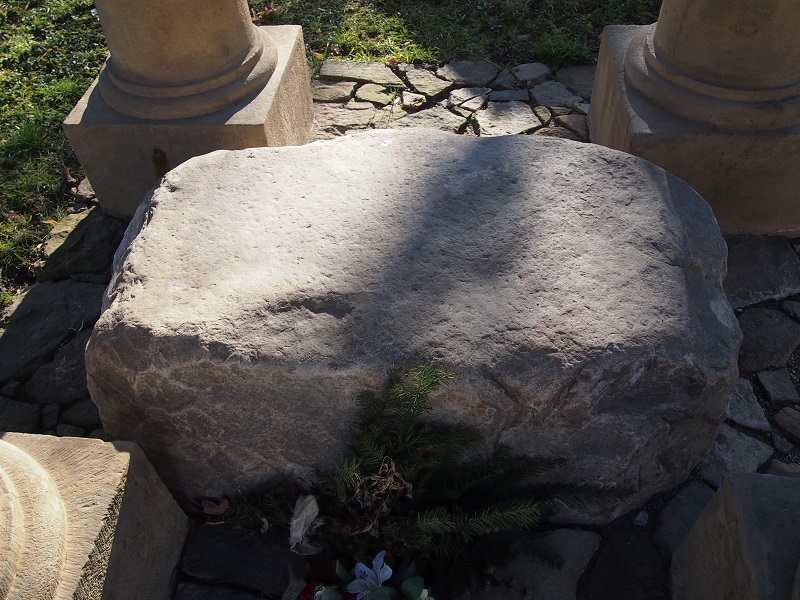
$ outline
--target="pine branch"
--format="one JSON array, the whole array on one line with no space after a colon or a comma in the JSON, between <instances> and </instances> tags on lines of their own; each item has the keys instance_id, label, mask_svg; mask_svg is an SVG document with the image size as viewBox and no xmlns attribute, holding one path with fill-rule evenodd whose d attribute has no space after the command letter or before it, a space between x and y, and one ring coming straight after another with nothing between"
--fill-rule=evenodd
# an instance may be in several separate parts
<instances>
[{"instance_id":1,"label":"pine branch","mask_svg":"<svg viewBox=\"0 0 800 600\"><path fill-rule=\"evenodd\" d=\"M464 527L469 537L474 537L495 532L508 531L522 531L532 529L538 526L541 518L541 508L539 502L526 498L521 498L489 505L479 513L467 518Z\"/></svg>"}]
</instances>

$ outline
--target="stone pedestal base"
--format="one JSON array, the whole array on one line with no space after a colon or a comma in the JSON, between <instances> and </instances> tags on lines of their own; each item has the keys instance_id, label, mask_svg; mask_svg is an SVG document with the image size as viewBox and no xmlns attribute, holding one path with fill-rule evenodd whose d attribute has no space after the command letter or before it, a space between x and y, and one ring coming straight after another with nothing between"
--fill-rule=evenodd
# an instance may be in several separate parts
<instances>
[{"instance_id":1,"label":"stone pedestal base","mask_svg":"<svg viewBox=\"0 0 800 600\"><path fill-rule=\"evenodd\" d=\"M711 600L735 598L760 600L795 600L792 592L800 559L800 480L788 477L737 473L726 479L677 549L673 557L670 576L673 596L676 600Z\"/></svg>"},{"instance_id":2,"label":"stone pedestal base","mask_svg":"<svg viewBox=\"0 0 800 600\"><path fill-rule=\"evenodd\" d=\"M138 446L127 442L107 443L97 440L5 433L0 433L0 597L15 600L55 598L169 599L172 573L180 556L189 521L175 503Z\"/></svg>"},{"instance_id":3,"label":"stone pedestal base","mask_svg":"<svg viewBox=\"0 0 800 600\"><path fill-rule=\"evenodd\" d=\"M65 120L64 128L71 144L105 211L115 216L129 219L150 188L168 171L192 157L223 149L230 150L264 146L300 145L309 141L313 118L313 107L301 28L297 26L264 27L278 48L278 64L266 86L255 97L220 111L199 117L169 120L144 120L120 114L109 107L103 99L95 81Z\"/></svg>"},{"instance_id":4,"label":"stone pedestal base","mask_svg":"<svg viewBox=\"0 0 800 600\"><path fill-rule=\"evenodd\" d=\"M648 27L630 26L609 26L604 31L598 63L589 118L592 141L645 158L684 179L698 191L711 206L724 234L771 234L796 235L800 230L800 170L796 167L800 156L800 125L763 131L718 129L679 117L653 104L629 84L624 73L625 56L632 42ZM713 102L707 108L713 111Z\"/></svg>"}]
</instances>

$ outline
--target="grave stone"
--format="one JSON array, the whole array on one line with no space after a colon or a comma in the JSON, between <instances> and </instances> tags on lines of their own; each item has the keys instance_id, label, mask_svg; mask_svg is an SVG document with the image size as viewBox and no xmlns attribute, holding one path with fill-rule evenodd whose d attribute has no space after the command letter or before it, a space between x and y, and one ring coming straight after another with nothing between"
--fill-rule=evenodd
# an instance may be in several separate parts
<instances>
[{"instance_id":1,"label":"grave stone","mask_svg":"<svg viewBox=\"0 0 800 600\"><path fill-rule=\"evenodd\" d=\"M454 383L433 397L434 418L470 423L483 433L488 444L503 443L523 454L565 457L567 466L553 478L620 485L635 490L629 502L600 508L591 518L609 520L684 480L709 447L724 416L737 375L736 354L741 334L721 287L726 249L709 208L686 184L643 160L597 146L529 136L469 138L428 129L373 131L301 147L212 153L173 170L138 212L117 255L115 276L87 351L88 384L109 435L138 442L181 501L246 488L277 472L327 468L352 438L359 392L382 387L390 365L435 360L454 372Z\"/></svg>"}]
</instances>

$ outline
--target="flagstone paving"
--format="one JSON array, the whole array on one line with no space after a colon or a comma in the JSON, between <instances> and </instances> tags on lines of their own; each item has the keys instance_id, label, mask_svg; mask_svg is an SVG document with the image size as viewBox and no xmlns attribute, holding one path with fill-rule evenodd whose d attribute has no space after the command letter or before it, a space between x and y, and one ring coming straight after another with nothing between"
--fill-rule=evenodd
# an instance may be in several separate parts
<instances>
[{"instance_id":1,"label":"flagstone paving","mask_svg":"<svg viewBox=\"0 0 800 600\"><path fill-rule=\"evenodd\" d=\"M729 266L725 287L745 334L739 361L741 377L718 441L685 484L599 531L603 539L587 566L570 566L579 576L583 571L580 598L669 597L664 588L671 553L729 470L757 471L792 477L800 477L800 348L800 239L739 237L729 239ZM432 127L468 135L547 135L588 142L586 121L593 71L590 67L572 67L554 72L550 81L546 66L533 64L505 70L484 61L452 63L448 66L359 64L327 60L313 86L316 111L314 139L326 139L369 129L393 127ZM0 324L0 430L106 438L86 388L83 354L91 329L98 317L104 285L109 281L111 260L124 224L102 214L87 183L82 183L73 211L87 217L66 219L52 234L47 253L53 263L40 265L40 281L18 297ZM274 597L285 580L279 578L241 578L241 559L258 540L258 536L211 536L201 526L189 539L175 598L245 598ZM524 598L527 590L498 581L503 597ZM560 586L571 599L575 588ZM216 563L210 570L203 560Z\"/></svg>"}]
</instances>

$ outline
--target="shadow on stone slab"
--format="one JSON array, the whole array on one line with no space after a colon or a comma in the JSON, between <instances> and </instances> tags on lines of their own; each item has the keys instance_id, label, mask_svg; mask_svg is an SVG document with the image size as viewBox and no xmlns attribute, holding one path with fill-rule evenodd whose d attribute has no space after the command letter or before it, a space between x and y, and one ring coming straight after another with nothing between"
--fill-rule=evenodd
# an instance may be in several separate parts
<instances>
[{"instance_id":1,"label":"shadow on stone slab","mask_svg":"<svg viewBox=\"0 0 800 600\"><path fill-rule=\"evenodd\" d=\"M0 431L27 433L38 433L40 430L39 426L40 408L39 404L33 404L15 401L4 397L0 397Z\"/></svg>"},{"instance_id":2,"label":"shadow on stone slab","mask_svg":"<svg viewBox=\"0 0 800 600\"><path fill-rule=\"evenodd\" d=\"M733 307L743 307L767 300L784 298L790 295L800 292L800 260L786 239L781 237L753 236L731 236L726 239L728 246L728 272L723 284L727 296Z\"/></svg>"},{"instance_id":3,"label":"shadow on stone slab","mask_svg":"<svg viewBox=\"0 0 800 600\"><path fill-rule=\"evenodd\" d=\"M645 535L632 527L626 527L612 531L598 550L598 558L586 582L584 588L578 596L579 600L671 600L666 566L658 550Z\"/></svg>"},{"instance_id":4,"label":"shadow on stone slab","mask_svg":"<svg viewBox=\"0 0 800 600\"><path fill-rule=\"evenodd\" d=\"M66 216L51 232L44 248L45 262L37 274L38 281L60 280L83 274L91 274L104 275L106 283L110 278L111 266L115 251L122 239L127 225L125 221L107 215L98 207L85 212Z\"/></svg>"},{"instance_id":5,"label":"shadow on stone slab","mask_svg":"<svg viewBox=\"0 0 800 600\"><path fill-rule=\"evenodd\" d=\"M11 380L24 380L30 377L72 334L92 325L99 318L105 286L67 280L55 283L49 282L34 284L13 303L4 314L6 320L0 329L0 383Z\"/></svg>"},{"instance_id":6,"label":"shadow on stone slab","mask_svg":"<svg viewBox=\"0 0 800 600\"><path fill-rule=\"evenodd\" d=\"M191 583L181 583L177 587L175 592L172 597L172 600L257 600L263 598L263 595L257 595L241 590L234 588L222 586L206 585Z\"/></svg>"},{"instance_id":7,"label":"shadow on stone slab","mask_svg":"<svg viewBox=\"0 0 800 600\"><path fill-rule=\"evenodd\" d=\"M744 311L739 317L739 324L743 334L743 341L738 356L740 372L750 373L785 367L791 355L800 343L800 324L780 311L766 308L755 308Z\"/></svg>"},{"instance_id":8,"label":"shadow on stone slab","mask_svg":"<svg viewBox=\"0 0 800 600\"><path fill-rule=\"evenodd\" d=\"M281 597L289 582L289 568L301 573L305 567L303 559L289 550L287 541L268 540L263 534L241 530L231 525L202 525L188 536L179 570L191 578L205 582L234 585L258 593Z\"/></svg>"},{"instance_id":9,"label":"shadow on stone slab","mask_svg":"<svg viewBox=\"0 0 800 600\"><path fill-rule=\"evenodd\" d=\"M58 349L53 360L40 367L25 385L25 392L29 399L41 404L57 403L62 404L67 404L89 396L84 358L85 349L92 331L91 329L84 329Z\"/></svg>"}]
</instances>

